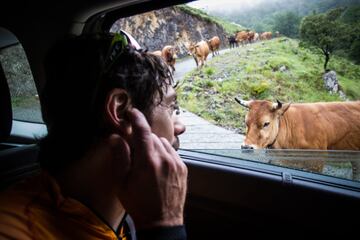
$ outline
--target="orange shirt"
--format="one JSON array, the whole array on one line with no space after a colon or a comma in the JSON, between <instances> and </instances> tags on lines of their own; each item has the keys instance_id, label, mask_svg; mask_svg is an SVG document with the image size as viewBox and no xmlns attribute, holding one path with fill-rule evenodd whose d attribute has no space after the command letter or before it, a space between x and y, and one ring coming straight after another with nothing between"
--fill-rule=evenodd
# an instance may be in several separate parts
<instances>
[{"instance_id":1,"label":"orange shirt","mask_svg":"<svg viewBox=\"0 0 360 240\"><path fill-rule=\"evenodd\" d=\"M46 240L55 239L84 239L88 240L103 239L119 239L126 240L125 231L124 227L121 228L119 236L107 225L100 219L88 208L80 202L71 198L67 198L62 195L59 187L54 178L45 173L42 173L37 176L32 177L21 183L19 183L1 193L0 198L0 239L21 239L25 240L32 239Z\"/></svg>"}]
</instances>

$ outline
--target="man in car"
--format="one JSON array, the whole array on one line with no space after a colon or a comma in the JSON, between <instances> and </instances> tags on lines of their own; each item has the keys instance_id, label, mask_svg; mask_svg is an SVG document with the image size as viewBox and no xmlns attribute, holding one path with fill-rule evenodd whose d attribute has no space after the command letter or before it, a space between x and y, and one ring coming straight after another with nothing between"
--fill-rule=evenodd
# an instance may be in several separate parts
<instances>
[{"instance_id":1,"label":"man in car","mask_svg":"<svg viewBox=\"0 0 360 240\"><path fill-rule=\"evenodd\" d=\"M115 35L73 37L62 42L51 50L45 62L45 70L47 82L41 96L43 117L48 129L48 135L40 141L39 159L42 170L40 174L10 188L0 196L0 238L11 239L128 239L186 239L186 234L183 221L183 214L187 183L187 168L175 150L179 147L178 135L184 132L185 128L174 113L177 107L172 77L166 64L158 57L141 50L135 50L124 35Z\"/></svg>"}]
</instances>

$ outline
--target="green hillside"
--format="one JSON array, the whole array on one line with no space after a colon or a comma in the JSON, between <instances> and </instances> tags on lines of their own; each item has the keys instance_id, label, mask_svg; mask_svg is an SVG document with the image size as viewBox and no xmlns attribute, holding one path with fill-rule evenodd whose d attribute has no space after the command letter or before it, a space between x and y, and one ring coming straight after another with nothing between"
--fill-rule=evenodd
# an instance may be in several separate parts
<instances>
[{"instance_id":1,"label":"green hillside","mask_svg":"<svg viewBox=\"0 0 360 240\"><path fill-rule=\"evenodd\" d=\"M235 49L209 60L203 69L193 71L186 76L177 89L179 102L181 107L193 112L218 125L231 129L239 129L240 132L244 133L244 118L246 111L233 100L235 96L245 99L266 99L275 101L276 99L285 102L343 101L338 95L332 95L324 89L322 77L323 65L323 56L314 54L310 50L298 47L298 41L287 38L277 38L269 41L259 42L248 46ZM337 72L338 79L348 99L353 100L360 100L360 67L345 59L334 56L329 63L329 68Z\"/></svg>"},{"instance_id":2,"label":"green hillside","mask_svg":"<svg viewBox=\"0 0 360 240\"><path fill-rule=\"evenodd\" d=\"M224 20L221 18L210 15L201 10L187 6L188 5L178 5L177 7L183 11L187 13L198 17L204 21L211 22L216 24L223 28L228 35L231 35L239 31L245 30L246 28L238 24L235 24L228 21Z\"/></svg>"}]
</instances>

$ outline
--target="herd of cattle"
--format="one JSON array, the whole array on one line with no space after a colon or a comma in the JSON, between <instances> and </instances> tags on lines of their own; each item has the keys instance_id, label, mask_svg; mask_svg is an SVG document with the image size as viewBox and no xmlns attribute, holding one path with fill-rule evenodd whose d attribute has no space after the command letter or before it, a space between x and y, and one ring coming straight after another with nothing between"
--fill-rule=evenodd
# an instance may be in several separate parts
<instances>
[{"instance_id":1,"label":"herd of cattle","mask_svg":"<svg viewBox=\"0 0 360 240\"><path fill-rule=\"evenodd\" d=\"M212 52L212 56L219 55L219 51L221 42L220 38L217 35L208 40L202 40L198 42L192 42L182 45L189 55L192 55L195 61L197 67L202 67L205 63L210 51ZM237 46L255 42L261 40L270 40L272 37L272 32L265 32L259 35L259 34L253 31L241 31L232 36L228 37L230 48ZM161 50L153 51L152 53L159 56L163 58L169 66L172 71L175 71L175 65L178 53L179 53L179 48L175 46L171 45L167 45ZM280 35L276 31L276 36Z\"/></svg>"},{"instance_id":2,"label":"herd of cattle","mask_svg":"<svg viewBox=\"0 0 360 240\"><path fill-rule=\"evenodd\" d=\"M240 43L242 46L248 43L251 43L256 42L260 40L269 40L273 38L272 32L264 32L260 34L256 32L252 31L241 31L239 32L238 32L233 36L228 37L228 39L230 47L231 48L238 47ZM275 33L277 37L279 36L279 32L277 32Z\"/></svg>"},{"instance_id":3,"label":"herd of cattle","mask_svg":"<svg viewBox=\"0 0 360 240\"><path fill-rule=\"evenodd\" d=\"M220 47L220 39L218 36L214 36L214 37L208 40L203 40L199 42L195 43L190 42L188 45L183 47L187 50L188 54L193 56L197 66L200 67L204 65L208 55L211 50L213 56L218 55ZM173 72L175 71L175 65L179 48L171 45L167 45L161 50L154 51L150 53L152 53L163 58Z\"/></svg>"}]
</instances>

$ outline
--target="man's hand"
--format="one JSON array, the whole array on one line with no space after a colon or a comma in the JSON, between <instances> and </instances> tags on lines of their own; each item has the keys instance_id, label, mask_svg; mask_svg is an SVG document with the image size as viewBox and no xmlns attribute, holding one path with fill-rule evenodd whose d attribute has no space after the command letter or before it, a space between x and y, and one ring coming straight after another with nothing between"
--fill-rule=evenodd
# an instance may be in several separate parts
<instances>
[{"instance_id":1,"label":"man's hand","mask_svg":"<svg viewBox=\"0 0 360 240\"><path fill-rule=\"evenodd\" d=\"M186 193L187 181L187 168L167 139L158 137L150 131L151 129L144 115L136 109L133 109L128 111L128 117L132 127L132 133L128 136L124 136L126 140L123 141L123 157L122 162L127 163L125 176L122 177L118 194L120 200L126 210L132 217L138 229L162 226L174 226L183 224L183 213Z\"/></svg>"}]
</instances>

